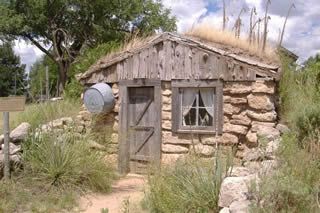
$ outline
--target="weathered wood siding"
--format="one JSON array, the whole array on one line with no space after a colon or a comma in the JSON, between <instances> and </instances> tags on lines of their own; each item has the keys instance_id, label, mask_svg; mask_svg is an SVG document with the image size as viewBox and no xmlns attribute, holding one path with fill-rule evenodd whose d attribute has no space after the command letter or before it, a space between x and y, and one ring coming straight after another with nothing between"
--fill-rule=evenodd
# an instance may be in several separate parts
<instances>
[{"instance_id":1,"label":"weathered wood siding","mask_svg":"<svg viewBox=\"0 0 320 213\"><path fill-rule=\"evenodd\" d=\"M93 73L90 77L82 80L83 83L88 84L103 82L111 83L118 82L121 80L146 79L159 79L165 81L169 81L173 79L221 79L225 81L253 81L259 78L269 78L270 71L251 66L243 62L237 61L229 57L226 57L210 51L182 43L184 42L165 40L163 41L149 46L136 52L123 60L106 68L101 71Z\"/></svg>"}]
</instances>

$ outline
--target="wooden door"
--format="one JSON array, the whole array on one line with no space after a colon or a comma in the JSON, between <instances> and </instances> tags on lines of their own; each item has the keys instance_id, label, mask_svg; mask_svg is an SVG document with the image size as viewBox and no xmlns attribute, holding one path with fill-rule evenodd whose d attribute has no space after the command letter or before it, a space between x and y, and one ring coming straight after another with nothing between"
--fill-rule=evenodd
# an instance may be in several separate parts
<instances>
[{"instance_id":1,"label":"wooden door","mask_svg":"<svg viewBox=\"0 0 320 213\"><path fill-rule=\"evenodd\" d=\"M160 163L161 143L161 111L160 94L157 94L157 90L160 93L159 87L150 85L140 86L134 85L136 86L128 86L126 91L127 93L127 103L123 105L126 109L126 119L120 119L126 122L126 141L125 139L126 146L120 146L120 148L127 150L126 153L128 172L137 173L146 173L149 166L156 166ZM126 159L118 158L121 161Z\"/></svg>"}]
</instances>

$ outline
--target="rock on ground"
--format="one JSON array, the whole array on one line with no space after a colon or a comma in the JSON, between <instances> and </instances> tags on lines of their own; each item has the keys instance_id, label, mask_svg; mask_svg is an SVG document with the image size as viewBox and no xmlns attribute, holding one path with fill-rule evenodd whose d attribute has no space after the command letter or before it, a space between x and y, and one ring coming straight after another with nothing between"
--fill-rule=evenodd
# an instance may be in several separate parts
<instances>
[{"instance_id":1,"label":"rock on ground","mask_svg":"<svg viewBox=\"0 0 320 213\"><path fill-rule=\"evenodd\" d=\"M12 143L9 143L9 153L10 155L14 155L19 152L21 151L21 147L20 145L16 145ZM1 147L2 151L4 148L4 144L2 144Z\"/></svg>"},{"instance_id":2,"label":"rock on ground","mask_svg":"<svg viewBox=\"0 0 320 213\"><path fill-rule=\"evenodd\" d=\"M223 208L218 212L221 213L230 213L230 212L229 208L225 207Z\"/></svg>"},{"instance_id":3,"label":"rock on ground","mask_svg":"<svg viewBox=\"0 0 320 213\"><path fill-rule=\"evenodd\" d=\"M221 185L219 198L218 205L221 207L229 207L233 201L242 201L247 200L248 190L248 186L250 183L255 177L255 175L249 175L251 176L237 177L226 177L223 181Z\"/></svg>"},{"instance_id":4,"label":"rock on ground","mask_svg":"<svg viewBox=\"0 0 320 213\"><path fill-rule=\"evenodd\" d=\"M229 208L230 213L249 213L249 211L250 201L248 200L244 200L246 201L238 201L232 202L232 203Z\"/></svg>"},{"instance_id":5,"label":"rock on ground","mask_svg":"<svg viewBox=\"0 0 320 213\"><path fill-rule=\"evenodd\" d=\"M10 140L14 142L20 142L24 140L27 136L31 126L29 123L25 122L22 123L12 131L11 130L10 136Z\"/></svg>"},{"instance_id":6,"label":"rock on ground","mask_svg":"<svg viewBox=\"0 0 320 213\"><path fill-rule=\"evenodd\" d=\"M249 168L243 167L233 167L229 169L228 172L229 176L232 177L238 177L247 176L253 174L253 173Z\"/></svg>"},{"instance_id":7,"label":"rock on ground","mask_svg":"<svg viewBox=\"0 0 320 213\"><path fill-rule=\"evenodd\" d=\"M106 147L92 140L89 140L88 143L90 148L92 149L101 150L105 150L106 148Z\"/></svg>"},{"instance_id":8,"label":"rock on ground","mask_svg":"<svg viewBox=\"0 0 320 213\"><path fill-rule=\"evenodd\" d=\"M278 129L282 135L283 134L291 131L289 130L291 129L287 128L289 127L283 124L277 124L276 129Z\"/></svg>"}]
</instances>

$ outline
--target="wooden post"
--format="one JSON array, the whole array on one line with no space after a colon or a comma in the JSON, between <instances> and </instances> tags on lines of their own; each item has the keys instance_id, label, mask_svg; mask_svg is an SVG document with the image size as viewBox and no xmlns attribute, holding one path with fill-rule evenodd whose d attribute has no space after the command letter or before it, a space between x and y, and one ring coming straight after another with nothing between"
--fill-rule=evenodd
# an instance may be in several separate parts
<instances>
[{"instance_id":1,"label":"wooden post","mask_svg":"<svg viewBox=\"0 0 320 213\"><path fill-rule=\"evenodd\" d=\"M46 100L48 101L50 97L48 96L50 96L49 93L49 73L48 66L46 66L46 79L45 83L46 91Z\"/></svg>"},{"instance_id":2,"label":"wooden post","mask_svg":"<svg viewBox=\"0 0 320 213\"><path fill-rule=\"evenodd\" d=\"M4 143L4 172L3 170L5 180L9 180L10 178L10 170L9 141L10 140L9 136L10 132L9 125L9 112L22 111L24 111L26 98L23 96L19 97L0 97L0 112L3 112L3 123Z\"/></svg>"},{"instance_id":3,"label":"wooden post","mask_svg":"<svg viewBox=\"0 0 320 213\"><path fill-rule=\"evenodd\" d=\"M14 95L16 95L17 91L17 74L15 71L15 82L14 91Z\"/></svg>"},{"instance_id":4,"label":"wooden post","mask_svg":"<svg viewBox=\"0 0 320 213\"><path fill-rule=\"evenodd\" d=\"M4 176L5 180L9 180L10 178L10 167L9 150L9 131L10 133L9 126L9 112L3 112L3 122L4 140Z\"/></svg>"}]
</instances>

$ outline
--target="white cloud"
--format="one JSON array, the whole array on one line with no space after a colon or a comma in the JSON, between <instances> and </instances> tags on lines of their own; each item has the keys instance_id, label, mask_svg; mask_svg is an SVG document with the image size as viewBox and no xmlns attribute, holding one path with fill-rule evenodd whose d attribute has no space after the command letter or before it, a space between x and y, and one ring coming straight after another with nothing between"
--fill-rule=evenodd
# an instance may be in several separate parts
<instances>
[{"instance_id":1,"label":"white cloud","mask_svg":"<svg viewBox=\"0 0 320 213\"><path fill-rule=\"evenodd\" d=\"M36 60L43 56L43 52L34 46L28 43L27 43L23 40L16 40L15 43L14 49L15 53L19 55L21 60L22 65L23 64L26 64L26 71L29 72L32 65L32 64L36 62Z\"/></svg>"},{"instance_id":2,"label":"white cloud","mask_svg":"<svg viewBox=\"0 0 320 213\"><path fill-rule=\"evenodd\" d=\"M196 22L199 17L207 12L206 5L207 5L207 1L203 0L163 0L163 4L168 8L170 8L172 12L177 18L177 23L178 31L181 32L185 31L189 28Z\"/></svg>"}]
</instances>

